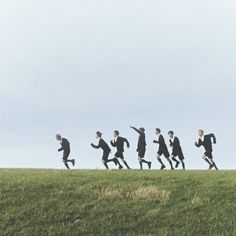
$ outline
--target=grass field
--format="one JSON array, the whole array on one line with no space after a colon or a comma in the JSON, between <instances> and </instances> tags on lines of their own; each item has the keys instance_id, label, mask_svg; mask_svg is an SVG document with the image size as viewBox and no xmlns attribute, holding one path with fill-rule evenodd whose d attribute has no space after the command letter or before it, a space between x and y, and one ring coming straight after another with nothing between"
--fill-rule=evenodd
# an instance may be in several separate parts
<instances>
[{"instance_id":1,"label":"grass field","mask_svg":"<svg viewBox=\"0 0 236 236\"><path fill-rule=\"evenodd\" d=\"M236 236L236 171L230 171L141 171L135 170L125 171L79 171L41 170L9 170L1 169L0 174L0 235L27 235L31 236L38 235L103 235L158 235L203 236L207 235L218 236Z\"/></svg>"}]
</instances>

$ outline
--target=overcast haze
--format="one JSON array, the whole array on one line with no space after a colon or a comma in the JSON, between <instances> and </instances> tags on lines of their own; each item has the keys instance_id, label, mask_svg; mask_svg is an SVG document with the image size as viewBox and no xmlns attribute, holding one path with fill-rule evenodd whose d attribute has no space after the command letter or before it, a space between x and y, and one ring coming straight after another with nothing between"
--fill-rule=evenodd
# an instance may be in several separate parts
<instances>
[{"instance_id":1,"label":"overcast haze","mask_svg":"<svg viewBox=\"0 0 236 236\"><path fill-rule=\"evenodd\" d=\"M58 144L54 139L53 135L58 132L70 140L72 147L72 157L77 158L77 168L103 168L100 160L101 152L90 147L90 142L96 142L94 137L97 130L103 131L105 140L110 141L113 129L120 129L121 135L130 139L131 147L125 154L127 160L133 168L138 168L137 155L135 151L138 137L136 133L129 129L129 125L146 127L148 145L147 158L154 161L158 146L152 143L155 128L160 127L166 137L169 130L174 130L181 141L186 158L186 166L191 169L208 168L201 158L204 149L197 149L192 145L197 138L197 128L203 128L207 132L215 132L218 141L214 153L215 159L221 169L229 169L236 168L236 155L235 151L236 135L236 113L235 109L236 77L236 27L236 2L219 0L142 1L136 0L102 1L90 0L83 1L59 0L26 0L24 1L1 1L0 8L1 51L0 56L0 107L1 111L0 122L1 139L0 146L0 167L64 168L61 159L61 154L57 153ZM154 162L153 168L160 168L159 163Z\"/></svg>"}]
</instances>

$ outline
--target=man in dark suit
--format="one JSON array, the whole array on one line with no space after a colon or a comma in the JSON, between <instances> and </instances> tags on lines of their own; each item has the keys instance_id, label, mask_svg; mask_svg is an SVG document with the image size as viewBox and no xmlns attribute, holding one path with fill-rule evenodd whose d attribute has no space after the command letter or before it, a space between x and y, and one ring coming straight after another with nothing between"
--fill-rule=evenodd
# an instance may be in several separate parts
<instances>
[{"instance_id":1,"label":"man in dark suit","mask_svg":"<svg viewBox=\"0 0 236 236\"><path fill-rule=\"evenodd\" d=\"M111 159L108 159L108 158L110 154L111 150L107 143L102 139L102 133L99 131L97 131L96 134L96 138L99 140L98 145L93 145L95 144L91 143L91 146L96 149L100 149L100 147L103 151L102 162L106 168L107 169L109 169L108 165L107 164L107 163L112 161L113 162L117 165L117 162L115 158Z\"/></svg>"},{"instance_id":2,"label":"man in dark suit","mask_svg":"<svg viewBox=\"0 0 236 236\"><path fill-rule=\"evenodd\" d=\"M117 148L117 152L115 153L115 157L117 160L117 162L119 157L127 168L127 169L131 169L130 168L127 163L125 159L123 154L124 152L124 144L126 143L128 149L130 146L130 145L127 139L123 137L119 136L119 131L117 130L115 130L113 134L114 138L115 139L110 141L112 142L110 142L112 146ZM119 168L120 169L124 168L120 165Z\"/></svg>"},{"instance_id":3,"label":"man in dark suit","mask_svg":"<svg viewBox=\"0 0 236 236\"><path fill-rule=\"evenodd\" d=\"M144 159L146 151L146 141L145 130L144 128L140 128L138 129L132 126L129 127L133 129L139 134L139 136L137 150L138 154L138 158L140 166L141 171L143 168L143 164L141 163L145 163L147 164L149 169L151 169L151 162Z\"/></svg>"},{"instance_id":4,"label":"man in dark suit","mask_svg":"<svg viewBox=\"0 0 236 236\"><path fill-rule=\"evenodd\" d=\"M216 144L216 138L214 134L210 134L204 135L204 131L201 129L199 129L198 132L199 138L198 142L195 142L195 146L198 147L204 146L203 147L205 148L205 152L203 156L203 160L205 160L209 165L209 169L212 169L214 167L217 171L218 169L213 159L212 151L213 153L212 141L213 139L213 143Z\"/></svg>"},{"instance_id":5,"label":"man in dark suit","mask_svg":"<svg viewBox=\"0 0 236 236\"><path fill-rule=\"evenodd\" d=\"M170 144L170 147L172 147L172 150L171 159L176 162L176 164L175 168L179 168L178 167L181 161L181 163L184 170L185 168L184 157L181 145L180 144L179 138L175 136L174 137L174 133L173 131L169 131L168 134L170 138L169 140ZM178 157L180 161L179 161L175 158Z\"/></svg>"},{"instance_id":6,"label":"man in dark suit","mask_svg":"<svg viewBox=\"0 0 236 236\"><path fill-rule=\"evenodd\" d=\"M75 165L75 159L68 159L70 154L70 145L69 141L65 138L62 138L60 134L56 134L55 136L56 140L60 142L61 146L61 147L62 148L58 149L58 153L59 152L63 151L63 162L67 169L70 169L68 163L69 162L71 162L74 167Z\"/></svg>"},{"instance_id":7,"label":"man in dark suit","mask_svg":"<svg viewBox=\"0 0 236 236\"><path fill-rule=\"evenodd\" d=\"M163 136L162 137L161 130L158 128L155 129L155 133L157 136L157 140L155 140L152 142L159 144L159 149L157 153L157 160L160 162L161 166L161 170L165 169L166 167L163 163L161 159L161 157L163 154L168 161L170 165L172 170L174 169L172 163L168 149Z\"/></svg>"}]
</instances>

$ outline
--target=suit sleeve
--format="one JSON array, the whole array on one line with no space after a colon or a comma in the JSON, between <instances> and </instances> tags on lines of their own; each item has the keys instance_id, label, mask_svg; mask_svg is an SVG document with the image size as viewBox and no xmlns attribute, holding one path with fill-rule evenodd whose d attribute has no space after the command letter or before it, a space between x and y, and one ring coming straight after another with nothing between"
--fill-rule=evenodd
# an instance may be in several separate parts
<instances>
[{"instance_id":1,"label":"suit sleeve","mask_svg":"<svg viewBox=\"0 0 236 236\"><path fill-rule=\"evenodd\" d=\"M214 139L213 140L213 143L216 143L216 138L214 134L212 134L214 133L210 134L210 138Z\"/></svg>"},{"instance_id":2,"label":"suit sleeve","mask_svg":"<svg viewBox=\"0 0 236 236\"><path fill-rule=\"evenodd\" d=\"M129 141L125 138L124 139L125 144L126 142L128 149L130 146L130 145Z\"/></svg>"},{"instance_id":3,"label":"suit sleeve","mask_svg":"<svg viewBox=\"0 0 236 236\"><path fill-rule=\"evenodd\" d=\"M142 134L142 132L138 129L134 127L132 127L138 134Z\"/></svg>"},{"instance_id":4,"label":"suit sleeve","mask_svg":"<svg viewBox=\"0 0 236 236\"><path fill-rule=\"evenodd\" d=\"M102 148L101 147L101 141L99 141L98 145L91 144L92 147L96 149Z\"/></svg>"},{"instance_id":5,"label":"suit sleeve","mask_svg":"<svg viewBox=\"0 0 236 236\"><path fill-rule=\"evenodd\" d=\"M163 145L164 144L164 140L163 136L160 136L159 139L159 141L158 141L160 145Z\"/></svg>"},{"instance_id":6,"label":"suit sleeve","mask_svg":"<svg viewBox=\"0 0 236 236\"><path fill-rule=\"evenodd\" d=\"M61 147L62 148L58 149L59 152L65 150L65 142L66 141L62 140Z\"/></svg>"},{"instance_id":7,"label":"suit sleeve","mask_svg":"<svg viewBox=\"0 0 236 236\"><path fill-rule=\"evenodd\" d=\"M180 142L178 138L175 138L174 143L175 146L180 146Z\"/></svg>"},{"instance_id":8,"label":"suit sleeve","mask_svg":"<svg viewBox=\"0 0 236 236\"><path fill-rule=\"evenodd\" d=\"M197 147L199 147L201 146L200 142L200 138L197 143L196 141L195 147L196 146Z\"/></svg>"},{"instance_id":9,"label":"suit sleeve","mask_svg":"<svg viewBox=\"0 0 236 236\"><path fill-rule=\"evenodd\" d=\"M116 142L114 141L110 141L110 144L114 147L116 147Z\"/></svg>"}]
</instances>

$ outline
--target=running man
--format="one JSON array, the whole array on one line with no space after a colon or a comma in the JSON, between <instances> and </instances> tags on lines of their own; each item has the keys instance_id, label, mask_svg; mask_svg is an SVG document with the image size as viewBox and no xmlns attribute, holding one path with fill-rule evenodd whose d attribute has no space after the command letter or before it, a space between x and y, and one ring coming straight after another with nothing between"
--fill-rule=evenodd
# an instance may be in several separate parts
<instances>
[{"instance_id":1,"label":"running man","mask_svg":"<svg viewBox=\"0 0 236 236\"><path fill-rule=\"evenodd\" d=\"M115 157L117 160L117 164L119 164L119 169L121 169L124 167L119 163L118 159L119 157L127 168L127 169L131 169L130 168L124 157L124 144L126 143L128 149L130 146L130 145L127 139L123 137L119 136L119 131L117 130L115 130L113 134L114 138L115 139L110 141L112 142L110 142L112 146L117 148L117 152L115 153Z\"/></svg>"},{"instance_id":2,"label":"running man","mask_svg":"<svg viewBox=\"0 0 236 236\"><path fill-rule=\"evenodd\" d=\"M161 166L161 170L165 169L166 167L163 163L161 159L161 157L163 154L168 161L170 165L172 170L174 169L172 163L171 158L170 160L170 155L166 144L165 141L165 140L161 133L161 129L157 128L155 129L155 133L157 136L157 140L155 140L152 142L159 144L159 149L157 153L157 160L160 162Z\"/></svg>"},{"instance_id":3,"label":"running man","mask_svg":"<svg viewBox=\"0 0 236 236\"><path fill-rule=\"evenodd\" d=\"M215 162L214 162L212 153L213 153L212 141L213 139L213 144L216 144L216 138L214 134L213 133L205 135L204 134L204 130L200 129L198 131L199 141L194 143L197 148L198 146L198 148L202 146L205 148L205 152L202 158L209 164L209 169L212 169L214 167L217 171L218 169Z\"/></svg>"},{"instance_id":4,"label":"running man","mask_svg":"<svg viewBox=\"0 0 236 236\"><path fill-rule=\"evenodd\" d=\"M117 162L115 158L111 159L108 159L108 158L110 154L111 150L109 146L102 138L102 133L99 131L97 131L96 134L96 139L100 140L98 141L98 145L93 145L95 144L91 143L91 146L96 149L100 149L100 147L103 151L102 160L102 162L106 168L106 169L110 169L109 168L107 164L107 163L113 161L117 166Z\"/></svg>"},{"instance_id":5,"label":"running man","mask_svg":"<svg viewBox=\"0 0 236 236\"><path fill-rule=\"evenodd\" d=\"M62 157L63 162L67 169L70 169L68 163L69 162L71 162L74 167L75 165L75 159L68 159L70 154L71 148L70 150L70 145L69 141L65 138L62 138L60 134L56 134L55 136L56 140L60 142L61 146L61 147L62 148L58 149L58 153L59 152L63 151L63 159Z\"/></svg>"},{"instance_id":6,"label":"running man","mask_svg":"<svg viewBox=\"0 0 236 236\"><path fill-rule=\"evenodd\" d=\"M180 144L179 138L175 136L174 137L174 133L173 131L169 131L168 134L170 138L169 143L170 141L170 147L172 147L172 150L171 159L176 162L175 168L179 168L178 167L181 161L182 167L185 170L184 156L181 145ZM179 161L176 159L178 156L179 160Z\"/></svg>"}]
</instances>

